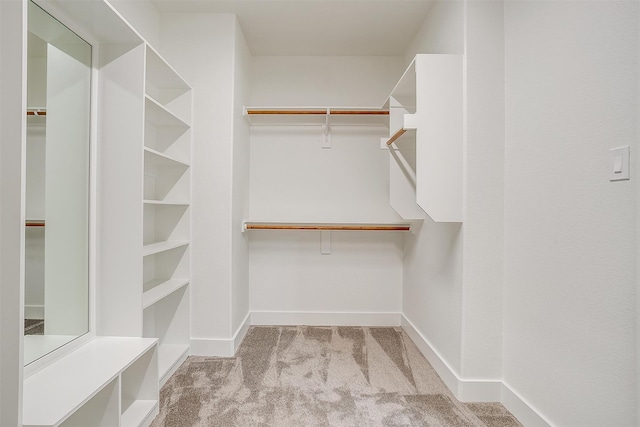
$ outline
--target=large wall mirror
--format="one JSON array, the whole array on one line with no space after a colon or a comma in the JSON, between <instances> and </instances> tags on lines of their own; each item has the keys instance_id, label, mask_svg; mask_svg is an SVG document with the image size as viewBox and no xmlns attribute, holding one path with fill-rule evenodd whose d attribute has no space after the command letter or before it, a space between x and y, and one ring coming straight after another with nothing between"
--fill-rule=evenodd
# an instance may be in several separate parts
<instances>
[{"instance_id":1,"label":"large wall mirror","mask_svg":"<svg viewBox=\"0 0 640 427\"><path fill-rule=\"evenodd\" d=\"M89 331L89 240L90 136L91 46L33 2L28 4L27 112L25 217L25 308L24 364L28 364Z\"/></svg>"}]
</instances>

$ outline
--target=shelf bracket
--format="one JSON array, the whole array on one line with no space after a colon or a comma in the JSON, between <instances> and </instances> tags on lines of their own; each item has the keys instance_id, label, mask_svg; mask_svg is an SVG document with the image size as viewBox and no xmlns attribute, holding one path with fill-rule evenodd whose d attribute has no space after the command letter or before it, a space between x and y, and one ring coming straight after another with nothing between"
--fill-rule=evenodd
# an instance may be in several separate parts
<instances>
[{"instance_id":1,"label":"shelf bracket","mask_svg":"<svg viewBox=\"0 0 640 427\"><path fill-rule=\"evenodd\" d=\"M325 119L325 123L323 126L323 133L322 148L325 149L330 149L331 147L331 139L330 116L330 108L327 108Z\"/></svg>"}]
</instances>

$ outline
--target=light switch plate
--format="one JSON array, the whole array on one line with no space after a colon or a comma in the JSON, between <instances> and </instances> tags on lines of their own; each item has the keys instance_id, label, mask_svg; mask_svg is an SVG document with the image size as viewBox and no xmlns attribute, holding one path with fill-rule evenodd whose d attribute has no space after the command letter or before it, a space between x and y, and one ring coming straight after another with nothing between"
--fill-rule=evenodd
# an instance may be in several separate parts
<instances>
[{"instance_id":1,"label":"light switch plate","mask_svg":"<svg viewBox=\"0 0 640 427\"><path fill-rule=\"evenodd\" d=\"M609 165L610 177L610 181L630 180L630 175L629 171L630 165L629 156L630 152L629 145L621 147L610 149L610 160Z\"/></svg>"}]
</instances>

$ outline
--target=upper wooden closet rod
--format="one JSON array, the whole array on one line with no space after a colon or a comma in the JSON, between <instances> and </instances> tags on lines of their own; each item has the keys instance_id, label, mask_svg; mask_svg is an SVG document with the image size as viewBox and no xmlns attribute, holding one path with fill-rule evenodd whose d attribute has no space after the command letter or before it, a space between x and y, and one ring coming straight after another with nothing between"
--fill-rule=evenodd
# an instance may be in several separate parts
<instances>
[{"instance_id":1,"label":"upper wooden closet rod","mask_svg":"<svg viewBox=\"0 0 640 427\"><path fill-rule=\"evenodd\" d=\"M26 227L45 227L45 222L39 221L27 221L25 224Z\"/></svg>"},{"instance_id":2,"label":"upper wooden closet rod","mask_svg":"<svg viewBox=\"0 0 640 427\"><path fill-rule=\"evenodd\" d=\"M389 110L363 110L365 109L357 110L333 109L306 109L302 110L270 109L259 109L254 108L250 109L247 109L247 114L252 115L324 115L328 113L331 115L389 115Z\"/></svg>"},{"instance_id":3,"label":"upper wooden closet rod","mask_svg":"<svg viewBox=\"0 0 640 427\"><path fill-rule=\"evenodd\" d=\"M47 114L46 111L42 110L27 110L26 115L29 116L44 116Z\"/></svg>"}]
</instances>

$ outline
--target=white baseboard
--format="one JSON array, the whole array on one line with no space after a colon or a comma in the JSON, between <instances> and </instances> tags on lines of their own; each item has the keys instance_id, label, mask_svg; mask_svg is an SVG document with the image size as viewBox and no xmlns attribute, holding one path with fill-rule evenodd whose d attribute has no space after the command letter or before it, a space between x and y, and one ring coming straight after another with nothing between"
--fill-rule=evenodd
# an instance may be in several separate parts
<instances>
[{"instance_id":1,"label":"white baseboard","mask_svg":"<svg viewBox=\"0 0 640 427\"><path fill-rule=\"evenodd\" d=\"M501 379L491 380L482 380L462 379L455 371L440 355L429 342L418 330L412 322L403 315L402 320L402 327L432 366L453 394L462 402L500 402L524 425L528 427L553 427L553 424Z\"/></svg>"},{"instance_id":2,"label":"white baseboard","mask_svg":"<svg viewBox=\"0 0 640 427\"><path fill-rule=\"evenodd\" d=\"M401 313L335 313L313 312L261 312L253 311L251 314L251 325L299 325L322 326L401 326Z\"/></svg>"},{"instance_id":3,"label":"white baseboard","mask_svg":"<svg viewBox=\"0 0 640 427\"><path fill-rule=\"evenodd\" d=\"M502 381L498 379L494 380L488 380L484 379L478 380L461 379L459 375L454 370L434 348L429 342L417 329L412 322L403 315L402 318L402 327L407 334L413 341L453 394L462 402L499 402L501 398Z\"/></svg>"},{"instance_id":4,"label":"white baseboard","mask_svg":"<svg viewBox=\"0 0 640 427\"><path fill-rule=\"evenodd\" d=\"M506 383L502 382L501 403L524 425L528 427L552 427L553 424L516 392Z\"/></svg>"},{"instance_id":5,"label":"white baseboard","mask_svg":"<svg viewBox=\"0 0 640 427\"><path fill-rule=\"evenodd\" d=\"M44 319L44 306L42 305L25 305L24 310L24 315L25 319Z\"/></svg>"},{"instance_id":6,"label":"white baseboard","mask_svg":"<svg viewBox=\"0 0 640 427\"><path fill-rule=\"evenodd\" d=\"M252 323L251 320L251 312L249 312L236 332L233 338L233 344L234 354L236 353L239 347L246 335Z\"/></svg>"},{"instance_id":7,"label":"white baseboard","mask_svg":"<svg viewBox=\"0 0 640 427\"><path fill-rule=\"evenodd\" d=\"M192 338L190 341L191 347L190 349L191 355L198 356L233 357L245 336L251 324L252 316L249 312L240 326L232 338L228 339L200 338Z\"/></svg>"},{"instance_id":8,"label":"white baseboard","mask_svg":"<svg viewBox=\"0 0 640 427\"><path fill-rule=\"evenodd\" d=\"M191 338L190 343L190 349L191 355L196 356L230 357L233 357L235 353L234 350L233 339L198 338Z\"/></svg>"},{"instance_id":9,"label":"white baseboard","mask_svg":"<svg viewBox=\"0 0 640 427\"><path fill-rule=\"evenodd\" d=\"M428 341L417 329L410 320L403 315L402 318L402 327L407 334L413 341L450 390L456 397L458 396L459 380L458 376L449 365L431 345Z\"/></svg>"}]
</instances>

